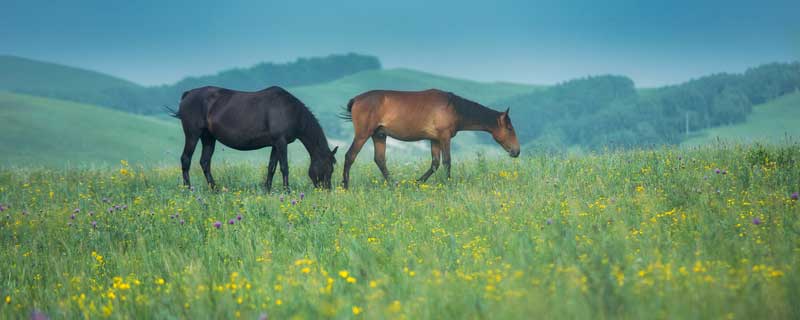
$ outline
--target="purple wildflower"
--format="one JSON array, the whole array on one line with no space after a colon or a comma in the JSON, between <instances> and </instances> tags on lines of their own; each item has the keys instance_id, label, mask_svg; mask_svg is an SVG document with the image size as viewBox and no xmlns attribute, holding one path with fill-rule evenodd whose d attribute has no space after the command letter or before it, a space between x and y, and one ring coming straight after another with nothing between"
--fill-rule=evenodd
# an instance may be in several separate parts
<instances>
[{"instance_id":1,"label":"purple wildflower","mask_svg":"<svg viewBox=\"0 0 800 320\"><path fill-rule=\"evenodd\" d=\"M185 220L183 219L181 219L180 222L181 225L184 225L185 224Z\"/></svg>"},{"instance_id":2,"label":"purple wildflower","mask_svg":"<svg viewBox=\"0 0 800 320\"><path fill-rule=\"evenodd\" d=\"M115 205L113 206L114 210L119 210L121 207L119 205Z\"/></svg>"},{"instance_id":3,"label":"purple wildflower","mask_svg":"<svg viewBox=\"0 0 800 320\"><path fill-rule=\"evenodd\" d=\"M28 213L28 211L26 210L22 210L21 214L23 215L27 215Z\"/></svg>"},{"instance_id":4,"label":"purple wildflower","mask_svg":"<svg viewBox=\"0 0 800 320\"><path fill-rule=\"evenodd\" d=\"M795 192L791 194L790 198L793 200L797 201L800 196L799 196L798 192Z\"/></svg>"},{"instance_id":5,"label":"purple wildflower","mask_svg":"<svg viewBox=\"0 0 800 320\"><path fill-rule=\"evenodd\" d=\"M233 225L235 224L235 220L234 219L230 219L228 222L229 225Z\"/></svg>"},{"instance_id":6,"label":"purple wildflower","mask_svg":"<svg viewBox=\"0 0 800 320\"><path fill-rule=\"evenodd\" d=\"M94 214L94 212L93 211L89 211L88 215L91 216L95 215Z\"/></svg>"},{"instance_id":7,"label":"purple wildflower","mask_svg":"<svg viewBox=\"0 0 800 320\"><path fill-rule=\"evenodd\" d=\"M1 212L5 211L5 207L1 204L0 205L0 212Z\"/></svg>"},{"instance_id":8,"label":"purple wildflower","mask_svg":"<svg viewBox=\"0 0 800 320\"><path fill-rule=\"evenodd\" d=\"M753 217L752 223L755 225L760 225L762 221L761 220L759 217L755 217L754 219Z\"/></svg>"},{"instance_id":9,"label":"purple wildflower","mask_svg":"<svg viewBox=\"0 0 800 320\"><path fill-rule=\"evenodd\" d=\"M217 222L214 222L213 226L218 229L221 227L222 223L219 221L215 221Z\"/></svg>"},{"instance_id":10,"label":"purple wildflower","mask_svg":"<svg viewBox=\"0 0 800 320\"><path fill-rule=\"evenodd\" d=\"M296 205L297 203L297 201L293 199L291 201L291 205Z\"/></svg>"},{"instance_id":11,"label":"purple wildflower","mask_svg":"<svg viewBox=\"0 0 800 320\"><path fill-rule=\"evenodd\" d=\"M73 210L73 213L79 213L80 212L80 208L77 208Z\"/></svg>"},{"instance_id":12,"label":"purple wildflower","mask_svg":"<svg viewBox=\"0 0 800 320\"><path fill-rule=\"evenodd\" d=\"M279 201L282 202L284 201L284 196L282 195L279 196Z\"/></svg>"},{"instance_id":13,"label":"purple wildflower","mask_svg":"<svg viewBox=\"0 0 800 320\"><path fill-rule=\"evenodd\" d=\"M129 207L126 205L122 205L121 208L123 210L125 210Z\"/></svg>"},{"instance_id":14,"label":"purple wildflower","mask_svg":"<svg viewBox=\"0 0 800 320\"><path fill-rule=\"evenodd\" d=\"M551 225L553 221L552 218L548 218L546 221L546 223L547 225Z\"/></svg>"},{"instance_id":15,"label":"purple wildflower","mask_svg":"<svg viewBox=\"0 0 800 320\"><path fill-rule=\"evenodd\" d=\"M41 311L37 310L35 310L31 313L30 318L32 320L48 320L49 318L46 314Z\"/></svg>"},{"instance_id":16,"label":"purple wildflower","mask_svg":"<svg viewBox=\"0 0 800 320\"><path fill-rule=\"evenodd\" d=\"M303 200L305 196L304 192L302 192L299 194L300 200Z\"/></svg>"},{"instance_id":17,"label":"purple wildflower","mask_svg":"<svg viewBox=\"0 0 800 320\"><path fill-rule=\"evenodd\" d=\"M106 197L103 197L102 200L102 202L106 203L110 202L110 199Z\"/></svg>"},{"instance_id":18,"label":"purple wildflower","mask_svg":"<svg viewBox=\"0 0 800 320\"><path fill-rule=\"evenodd\" d=\"M721 172L721 170L717 168L716 170L715 168L715 173L718 174L722 173Z\"/></svg>"},{"instance_id":19,"label":"purple wildflower","mask_svg":"<svg viewBox=\"0 0 800 320\"><path fill-rule=\"evenodd\" d=\"M244 218L243 217L240 213L239 216L238 214L236 218L239 222L240 221Z\"/></svg>"},{"instance_id":20,"label":"purple wildflower","mask_svg":"<svg viewBox=\"0 0 800 320\"><path fill-rule=\"evenodd\" d=\"M96 228L97 224L97 223L96 221L92 221L91 224L93 228Z\"/></svg>"},{"instance_id":21,"label":"purple wildflower","mask_svg":"<svg viewBox=\"0 0 800 320\"><path fill-rule=\"evenodd\" d=\"M108 212L111 213L113 213L114 209L115 208L111 207L109 209L108 207Z\"/></svg>"},{"instance_id":22,"label":"purple wildflower","mask_svg":"<svg viewBox=\"0 0 800 320\"><path fill-rule=\"evenodd\" d=\"M77 216L73 213L72 215L71 213L70 219L74 220L76 217Z\"/></svg>"},{"instance_id":23,"label":"purple wildflower","mask_svg":"<svg viewBox=\"0 0 800 320\"><path fill-rule=\"evenodd\" d=\"M726 170L722 170L721 174L726 175L727 173L727 171Z\"/></svg>"}]
</instances>

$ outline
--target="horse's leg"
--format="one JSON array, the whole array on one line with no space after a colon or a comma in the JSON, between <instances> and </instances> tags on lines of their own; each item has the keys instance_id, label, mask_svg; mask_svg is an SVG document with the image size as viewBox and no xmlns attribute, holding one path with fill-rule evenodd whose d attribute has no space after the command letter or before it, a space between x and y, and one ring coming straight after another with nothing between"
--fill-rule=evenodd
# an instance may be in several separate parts
<instances>
[{"instance_id":1,"label":"horse's leg","mask_svg":"<svg viewBox=\"0 0 800 320\"><path fill-rule=\"evenodd\" d=\"M431 166L418 180L418 182L424 182L438 169L440 162L440 154L441 148L439 142L435 140L431 140L431 155L432 157Z\"/></svg>"},{"instance_id":2,"label":"horse's leg","mask_svg":"<svg viewBox=\"0 0 800 320\"><path fill-rule=\"evenodd\" d=\"M451 174L451 152L450 146L451 148L450 142L451 142L449 137L441 140L442 158L442 163L446 171L446 176L449 181Z\"/></svg>"},{"instance_id":3,"label":"horse's leg","mask_svg":"<svg viewBox=\"0 0 800 320\"><path fill-rule=\"evenodd\" d=\"M202 147L202 151L200 160L200 164L208 184L209 184L211 189L215 189L215 182L212 176L211 171L211 159L213 155L215 148L216 140L210 133L206 131L201 136Z\"/></svg>"},{"instance_id":4,"label":"horse's leg","mask_svg":"<svg viewBox=\"0 0 800 320\"><path fill-rule=\"evenodd\" d=\"M288 157L288 147L286 141L280 141L273 146L278 153L278 159L283 180L283 185L288 192L289 188L289 183L288 176L289 178Z\"/></svg>"},{"instance_id":5,"label":"horse's leg","mask_svg":"<svg viewBox=\"0 0 800 320\"><path fill-rule=\"evenodd\" d=\"M360 151L366 141L369 137L360 137L356 136L353 141L345 156L345 161L343 171L343 178L342 185L344 189L347 189L349 185L349 172L351 167L355 160L357 155Z\"/></svg>"},{"instance_id":6,"label":"horse's leg","mask_svg":"<svg viewBox=\"0 0 800 320\"><path fill-rule=\"evenodd\" d=\"M270 192L272 187L272 183L278 161L278 153L275 147L272 147L271 149L267 175L265 185L267 192Z\"/></svg>"},{"instance_id":7,"label":"horse's leg","mask_svg":"<svg viewBox=\"0 0 800 320\"><path fill-rule=\"evenodd\" d=\"M386 182L390 182L389 172L386 166L386 158L385 154L386 146L386 134L377 133L372 136L374 147L374 160L376 164L380 170Z\"/></svg>"},{"instance_id":8,"label":"horse's leg","mask_svg":"<svg viewBox=\"0 0 800 320\"><path fill-rule=\"evenodd\" d=\"M183 152L180 158L181 162L182 172L184 185L188 187L190 185L189 168L190 170L192 156L196 147L197 142L199 138L199 134L189 133L191 132L185 132L185 144Z\"/></svg>"}]
</instances>

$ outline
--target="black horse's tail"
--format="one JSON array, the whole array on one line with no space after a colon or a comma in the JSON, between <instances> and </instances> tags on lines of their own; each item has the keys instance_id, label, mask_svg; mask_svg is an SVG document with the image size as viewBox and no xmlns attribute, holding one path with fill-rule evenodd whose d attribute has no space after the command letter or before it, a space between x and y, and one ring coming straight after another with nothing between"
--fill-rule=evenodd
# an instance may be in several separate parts
<instances>
[{"instance_id":1,"label":"black horse's tail","mask_svg":"<svg viewBox=\"0 0 800 320\"><path fill-rule=\"evenodd\" d=\"M177 112L175 109L173 109L166 105L163 106L163 107L168 114L173 117L176 118L180 119L180 115L178 110Z\"/></svg>"},{"instance_id":2,"label":"black horse's tail","mask_svg":"<svg viewBox=\"0 0 800 320\"><path fill-rule=\"evenodd\" d=\"M180 114L178 110L173 109L166 105L162 106L169 115L175 118L181 119L180 118ZM181 101L185 98L190 91L186 91L182 94L181 99Z\"/></svg>"},{"instance_id":3,"label":"black horse's tail","mask_svg":"<svg viewBox=\"0 0 800 320\"><path fill-rule=\"evenodd\" d=\"M341 119L347 121L351 121L352 123L352 106L354 102L354 99L351 99L348 103L346 108L342 108L342 112L339 113L338 116Z\"/></svg>"}]
</instances>

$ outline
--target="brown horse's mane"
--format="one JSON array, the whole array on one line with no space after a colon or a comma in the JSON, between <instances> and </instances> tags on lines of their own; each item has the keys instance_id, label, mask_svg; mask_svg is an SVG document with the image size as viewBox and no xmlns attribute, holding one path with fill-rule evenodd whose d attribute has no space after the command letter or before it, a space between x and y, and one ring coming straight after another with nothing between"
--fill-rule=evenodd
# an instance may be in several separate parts
<instances>
[{"instance_id":1,"label":"brown horse's mane","mask_svg":"<svg viewBox=\"0 0 800 320\"><path fill-rule=\"evenodd\" d=\"M470 123L478 123L488 128L492 128L496 126L496 119L500 112L493 110L473 101L461 97L451 92L448 92L448 99L450 104L455 108L456 112L462 119L462 121Z\"/></svg>"}]
</instances>

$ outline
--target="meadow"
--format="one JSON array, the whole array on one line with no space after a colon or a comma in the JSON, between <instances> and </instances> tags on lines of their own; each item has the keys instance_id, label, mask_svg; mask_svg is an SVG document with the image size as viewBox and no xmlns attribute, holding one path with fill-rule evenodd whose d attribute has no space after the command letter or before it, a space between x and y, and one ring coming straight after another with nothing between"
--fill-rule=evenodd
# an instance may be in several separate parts
<instances>
[{"instance_id":1,"label":"meadow","mask_svg":"<svg viewBox=\"0 0 800 320\"><path fill-rule=\"evenodd\" d=\"M181 187L179 167L143 166L123 160L113 167L64 169L0 168L0 319L26 318L35 312L55 318L307 318L473 319L482 318L592 318L795 319L800 317L800 226L797 193L800 189L800 145L719 145L692 149L610 150L582 155L526 154L518 159L473 156L454 159L453 179L446 182L440 170L426 185L412 182L428 165L427 159L406 163L389 160L396 183L384 184L369 156L363 155L354 167L351 190L312 190L302 164L292 165L292 191L266 194L258 185L265 174L264 166L228 163L214 167L220 189L213 192L200 183L192 190ZM203 181L198 168L193 166L193 182Z\"/></svg>"}]
</instances>

